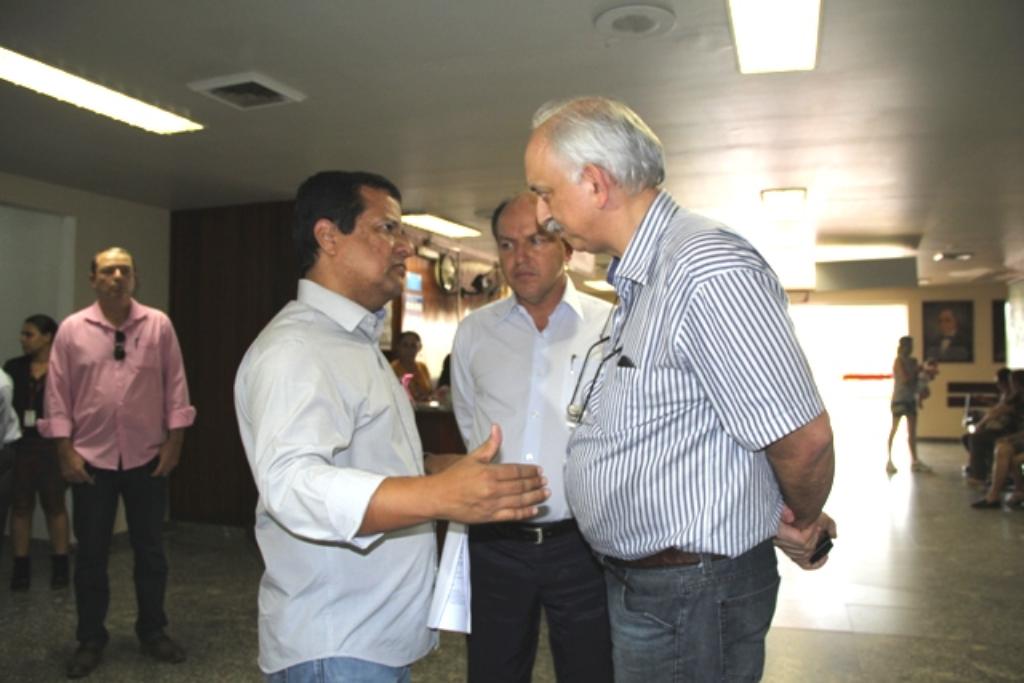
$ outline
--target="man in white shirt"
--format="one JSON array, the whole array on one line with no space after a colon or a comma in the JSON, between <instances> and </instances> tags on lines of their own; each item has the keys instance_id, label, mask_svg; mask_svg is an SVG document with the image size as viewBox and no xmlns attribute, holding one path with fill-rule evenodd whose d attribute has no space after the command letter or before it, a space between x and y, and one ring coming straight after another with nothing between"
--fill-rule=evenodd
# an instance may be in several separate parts
<instances>
[{"instance_id":1,"label":"man in white shirt","mask_svg":"<svg viewBox=\"0 0 1024 683\"><path fill-rule=\"evenodd\" d=\"M567 407L585 400L590 381L603 356L602 327L608 320L612 305L577 291L564 270L572 252L563 240L544 231L536 220L535 198L527 192L497 207L491 222L501 266L514 295L475 311L459 324L452 355L453 407L466 446L475 447L487 441L491 424L501 424L504 436L496 461L541 465L549 478L552 495L537 517L526 522L501 522L470 527L470 544L473 630L468 640L468 679L470 683L530 682L536 652L542 606L545 610L557 678L561 683L612 681L612 667L604 580L599 566L581 535L567 503L562 478L568 440Z\"/></svg>"},{"instance_id":2,"label":"man in white shirt","mask_svg":"<svg viewBox=\"0 0 1024 683\"><path fill-rule=\"evenodd\" d=\"M489 464L501 440L496 428L486 443L467 457L431 456L425 466L411 405L378 345L385 304L403 292L406 259L414 252L401 223L400 192L389 180L373 174L332 171L315 174L300 186L295 205L294 238L302 274L296 300L286 305L259 335L243 359L236 378L235 397L240 433L259 493L255 532L266 566L259 593L260 666L268 681L351 680L394 683L409 681L409 666L436 646L437 636L427 628L427 615L435 578L436 548L433 519L450 519L468 523L531 518L547 495L538 467Z\"/></svg>"}]
</instances>

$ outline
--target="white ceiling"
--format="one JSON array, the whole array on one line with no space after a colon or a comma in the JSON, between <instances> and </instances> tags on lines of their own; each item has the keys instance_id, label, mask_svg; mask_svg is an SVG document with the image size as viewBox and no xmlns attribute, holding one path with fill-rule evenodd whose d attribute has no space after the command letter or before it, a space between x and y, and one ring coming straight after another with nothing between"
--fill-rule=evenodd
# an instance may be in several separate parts
<instances>
[{"instance_id":1,"label":"white ceiling","mask_svg":"<svg viewBox=\"0 0 1024 683\"><path fill-rule=\"evenodd\" d=\"M749 76L738 74L725 0L650 0L676 14L675 29L649 41L609 41L594 30L594 17L622 2L586 0L0 0L0 45L192 116L207 127L202 132L161 138L0 82L0 171L173 209L288 199L304 176L324 168L369 169L390 176L404 192L406 209L424 209L485 230L476 247L488 247L487 217L496 202L523 187L522 154L532 112L547 99L601 93L633 105L661 137L668 156L668 189L687 207L728 215L755 206L764 187L807 186L822 240L880 236L920 241L919 274L934 283L1012 278L1024 270L1024 2L1020 0L823 0L818 68L814 72ZM188 82L243 71L258 71L306 94L304 103L240 112L186 88ZM932 263L935 250L973 251L976 257L968 263Z\"/></svg>"}]
</instances>

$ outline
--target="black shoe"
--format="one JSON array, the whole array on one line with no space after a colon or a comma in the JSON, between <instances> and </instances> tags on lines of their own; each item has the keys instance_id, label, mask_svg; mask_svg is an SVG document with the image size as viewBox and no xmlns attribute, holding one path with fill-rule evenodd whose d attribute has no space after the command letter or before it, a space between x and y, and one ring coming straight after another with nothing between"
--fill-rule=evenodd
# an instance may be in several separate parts
<instances>
[{"instance_id":1,"label":"black shoe","mask_svg":"<svg viewBox=\"0 0 1024 683\"><path fill-rule=\"evenodd\" d=\"M30 585L31 571L30 556L20 557L15 556L14 559L13 570L10 585L11 591L24 591L29 589Z\"/></svg>"},{"instance_id":2,"label":"black shoe","mask_svg":"<svg viewBox=\"0 0 1024 683\"><path fill-rule=\"evenodd\" d=\"M102 658L102 654L104 645L96 642L89 643L81 643L67 663L66 668L66 677L73 679L82 678L88 676L99 664Z\"/></svg>"},{"instance_id":3,"label":"black shoe","mask_svg":"<svg viewBox=\"0 0 1024 683\"><path fill-rule=\"evenodd\" d=\"M170 663L180 663L185 661L186 657L185 651L163 632L155 636L141 642L141 649L144 654L158 661Z\"/></svg>"},{"instance_id":4,"label":"black shoe","mask_svg":"<svg viewBox=\"0 0 1024 683\"><path fill-rule=\"evenodd\" d=\"M51 580L50 584L52 589L60 589L69 586L69 558L67 554L58 555L56 554L51 556L52 566Z\"/></svg>"},{"instance_id":5,"label":"black shoe","mask_svg":"<svg viewBox=\"0 0 1024 683\"><path fill-rule=\"evenodd\" d=\"M971 507L975 509L996 509L1000 508L1002 504L1000 500L992 501L982 498L971 503Z\"/></svg>"}]
</instances>

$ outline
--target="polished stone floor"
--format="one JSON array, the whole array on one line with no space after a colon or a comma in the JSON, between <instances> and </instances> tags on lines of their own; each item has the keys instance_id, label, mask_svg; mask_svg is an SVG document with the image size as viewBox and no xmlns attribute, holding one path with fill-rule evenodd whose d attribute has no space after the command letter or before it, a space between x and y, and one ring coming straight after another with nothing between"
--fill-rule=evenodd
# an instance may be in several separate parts
<instances>
[{"instance_id":1,"label":"polished stone floor","mask_svg":"<svg viewBox=\"0 0 1024 683\"><path fill-rule=\"evenodd\" d=\"M910 474L905 447L897 449L898 474L887 477L878 432L852 423L838 432L837 482L828 508L839 521L841 531L829 563L819 572L805 573L782 561L783 585L774 625L768 639L767 681L1024 681L1024 653L1021 648L1024 607L1024 512L1008 510L975 511L967 506L980 492L970 488L959 475L963 451L951 444L925 444L921 456L935 467L932 474ZM189 661L179 665L154 664L141 656L133 637L134 602L130 589L115 590L108 622L112 637L104 662L91 678L100 681L256 681L256 591L260 570L259 555L239 530L171 523L166 536L172 574L167 601L171 633L188 649ZM36 561L34 584L28 593L9 593L10 553L5 547L0 574L0 681L61 681L62 664L72 647L74 608L69 590L50 591L45 545L33 548ZM416 666L413 679L419 683L464 680L463 642L459 636L445 635L441 648ZM118 537L112 559L113 585L130 586L131 560L125 537ZM543 649L533 679L539 683L554 681L547 649Z\"/></svg>"}]
</instances>

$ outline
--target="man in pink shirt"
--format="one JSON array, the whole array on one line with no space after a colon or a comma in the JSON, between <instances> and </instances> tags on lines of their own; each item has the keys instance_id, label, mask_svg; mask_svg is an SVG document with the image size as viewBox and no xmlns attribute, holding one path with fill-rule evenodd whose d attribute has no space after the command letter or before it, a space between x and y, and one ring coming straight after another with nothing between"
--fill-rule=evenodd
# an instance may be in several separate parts
<instances>
[{"instance_id":1,"label":"man in pink shirt","mask_svg":"<svg viewBox=\"0 0 1024 683\"><path fill-rule=\"evenodd\" d=\"M66 666L69 679L87 676L99 663L109 635L104 625L109 602L108 555L119 495L123 500L134 557L134 577L138 611L135 629L144 653L160 661L182 662L186 653L163 632L167 622L163 605L168 570L161 535L167 499L167 477L179 460L185 429L194 422L196 411L190 404L179 344L167 315L132 299L137 279L131 253L114 247L95 254L90 279L97 303L70 316L63 322L52 346L45 403L46 419L39 421L39 432L46 437L56 439L62 474L72 485L74 530L78 543L74 580L78 618L76 637L80 644Z\"/></svg>"}]
</instances>

